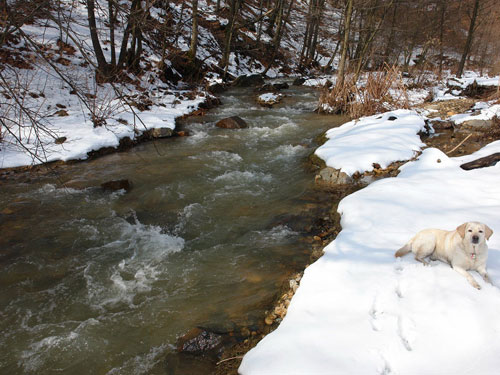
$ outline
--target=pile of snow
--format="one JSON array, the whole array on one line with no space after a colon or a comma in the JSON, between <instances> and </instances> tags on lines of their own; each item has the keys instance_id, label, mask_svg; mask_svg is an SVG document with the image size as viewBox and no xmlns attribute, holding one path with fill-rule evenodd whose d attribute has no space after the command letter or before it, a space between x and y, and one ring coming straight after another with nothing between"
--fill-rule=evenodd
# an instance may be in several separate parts
<instances>
[{"instance_id":1,"label":"pile of snow","mask_svg":"<svg viewBox=\"0 0 500 375\"><path fill-rule=\"evenodd\" d=\"M500 366L500 290L495 286L487 284L476 273L472 274L483 288L477 291L460 275L445 264L437 261L426 267L409 256L401 259L394 259L394 252L419 230L431 227L452 230L463 222L476 220L488 224L495 232L489 242L489 273L494 285L500 285L500 202L497 195L500 182L500 165L468 171L459 168L462 163L500 151L500 140L469 156L450 158L436 148L426 149L418 159L403 166L398 177L380 180L342 200L339 206L342 230L338 237L325 248L325 255L308 268L280 326L245 356L239 370L241 374L410 374L495 374Z\"/></svg>"},{"instance_id":2,"label":"pile of snow","mask_svg":"<svg viewBox=\"0 0 500 375\"><path fill-rule=\"evenodd\" d=\"M398 110L351 121L339 127L330 129L326 134L328 141L315 151L316 155L325 161L326 165L335 169L339 169L349 175L359 172L369 171L373 169L373 163L378 163L383 169L395 161L411 159L424 145L417 134L425 127L424 119L413 110Z\"/></svg>"},{"instance_id":3,"label":"pile of snow","mask_svg":"<svg viewBox=\"0 0 500 375\"><path fill-rule=\"evenodd\" d=\"M459 86L464 89L475 81L476 81L478 85L483 86L497 86L500 84L499 79L500 81L500 76L491 77L487 76L481 76L476 72L470 71L466 71L461 78L453 77L448 80L448 85Z\"/></svg>"},{"instance_id":4,"label":"pile of snow","mask_svg":"<svg viewBox=\"0 0 500 375\"><path fill-rule=\"evenodd\" d=\"M477 102L474 106L471 111L467 112L468 113L453 115L448 119L456 124L461 124L467 121L476 120L485 120L483 121L491 120L495 117L500 117L500 104L493 104L486 102Z\"/></svg>"},{"instance_id":5,"label":"pile of snow","mask_svg":"<svg viewBox=\"0 0 500 375\"><path fill-rule=\"evenodd\" d=\"M257 98L257 102L262 105L267 106L271 106L280 102L283 97L283 95L278 93L266 93L259 95Z\"/></svg>"},{"instance_id":6,"label":"pile of snow","mask_svg":"<svg viewBox=\"0 0 500 375\"><path fill-rule=\"evenodd\" d=\"M306 79L306 80L303 84L304 86L315 87L322 87L328 84L333 85L335 85L337 77L335 76L322 76L324 77L319 77Z\"/></svg>"}]
</instances>

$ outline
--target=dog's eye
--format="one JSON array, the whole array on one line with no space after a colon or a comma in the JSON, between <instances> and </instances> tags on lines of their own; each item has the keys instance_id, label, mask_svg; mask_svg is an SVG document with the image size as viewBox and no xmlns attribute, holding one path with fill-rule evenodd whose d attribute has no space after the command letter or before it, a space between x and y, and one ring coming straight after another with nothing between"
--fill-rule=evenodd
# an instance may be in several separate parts
<instances>
[{"instance_id":1,"label":"dog's eye","mask_svg":"<svg viewBox=\"0 0 500 375\"><path fill-rule=\"evenodd\" d=\"M479 233L483 233L483 231L481 230L479 230Z\"/></svg>"},{"instance_id":2,"label":"dog's eye","mask_svg":"<svg viewBox=\"0 0 500 375\"><path fill-rule=\"evenodd\" d=\"M471 228L470 230L469 228L468 232L472 232Z\"/></svg>"}]
</instances>

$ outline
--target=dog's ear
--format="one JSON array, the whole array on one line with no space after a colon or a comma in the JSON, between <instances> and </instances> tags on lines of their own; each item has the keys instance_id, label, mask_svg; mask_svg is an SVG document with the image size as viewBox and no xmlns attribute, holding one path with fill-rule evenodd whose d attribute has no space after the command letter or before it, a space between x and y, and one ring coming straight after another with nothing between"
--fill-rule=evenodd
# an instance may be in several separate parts
<instances>
[{"instance_id":1,"label":"dog's ear","mask_svg":"<svg viewBox=\"0 0 500 375\"><path fill-rule=\"evenodd\" d=\"M493 230L491 228L486 225L485 226L485 231L486 239L489 240L489 239L493 233Z\"/></svg>"},{"instance_id":2,"label":"dog's ear","mask_svg":"<svg viewBox=\"0 0 500 375\"><path fill-rule=\"evenodd\" d=\"M465 234L467 223L465 223L461 225L456 228L457 233L458 232L462 239L465 237Z\"/></svg>"}]
</instances>

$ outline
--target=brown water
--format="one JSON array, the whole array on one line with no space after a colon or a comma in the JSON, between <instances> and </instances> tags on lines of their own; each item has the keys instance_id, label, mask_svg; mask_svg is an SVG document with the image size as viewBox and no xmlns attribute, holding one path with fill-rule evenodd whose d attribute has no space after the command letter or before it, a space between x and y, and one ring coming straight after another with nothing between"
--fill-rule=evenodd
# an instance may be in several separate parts
<instances>
[{"instance_id":1,"label":"brown water","mask_svg":"<svg viewBox=\"0 0 500 375\"><path fill-rule=\"evenodd\" d=\"M131 150L62 168L59 174L33 178L28 182L3 182L0 186L0 330L0 372L4 374L164 374L169 372L168 356L175 351L175 340L194 326L208 326L227 331L260 324L264 311L291 270L301 268L308 258L308 246L301 238L300 230L284 224L284 217L302 213L307 208L313 177L304 167L306 157L315 147L313 137L343 120L312 113L317 101L317 91L305 88L293 88L283 92L289 96L276 108L264 109L255 104L253 91L239 89L228 91L222 97L223 105L213 110L206 116L189 119L184 126L192 136L143 144ZM215 128L214 121L237 114L249 123L249 129L229 130ZM98 187L102 182L124 178L131 180L134 188L129 192L104 192Z\"/></svg>"}]
</instances>

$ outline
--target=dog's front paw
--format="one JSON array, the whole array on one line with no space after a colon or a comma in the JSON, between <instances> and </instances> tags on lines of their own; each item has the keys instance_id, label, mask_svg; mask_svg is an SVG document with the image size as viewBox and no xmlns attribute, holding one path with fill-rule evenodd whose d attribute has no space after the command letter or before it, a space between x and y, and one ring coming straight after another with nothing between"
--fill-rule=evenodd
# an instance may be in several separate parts
<instances>
[{"instance_id":1,"label":"dog's front paw","mask_svg":"<svg viewBox=\"0 0 500 375\"><path fill-rule=\"evenodd\" d=\"M475 288L479 290L481 289L481 286L474 280L475 281L471 281L470 284Z\"/></svg>"}]
</instances>

